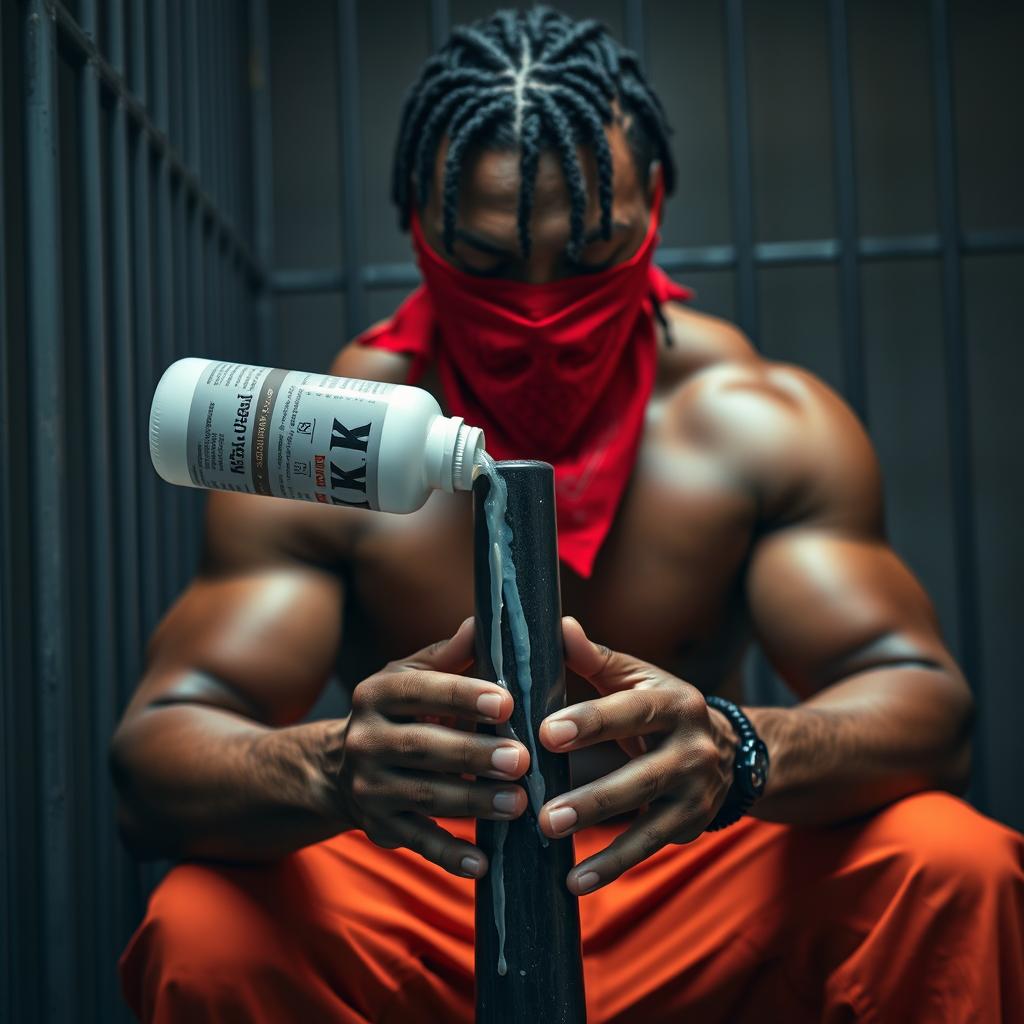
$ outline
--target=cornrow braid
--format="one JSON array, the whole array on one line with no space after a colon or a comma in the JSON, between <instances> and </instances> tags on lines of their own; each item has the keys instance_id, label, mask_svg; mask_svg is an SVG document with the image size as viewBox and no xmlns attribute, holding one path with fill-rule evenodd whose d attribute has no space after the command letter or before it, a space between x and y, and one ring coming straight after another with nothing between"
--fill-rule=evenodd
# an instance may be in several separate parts
<instances>
[{"instance_id":1,"label":"cornrow braid","mask_svg":"<svg viewBox=\"0 0 1024 1024\"><path fill-rule=\"evenodd\" d=\"M604 129L614 121L617 104L627 128L626 134L642 181L646 181L650 163L656 157L662 164L666 193L674 191L675 167L668 143L670 130L660 101L647 83L635 54L616 43L599 22L589 19L578 22L548 7L538 6L526 11L502 10L487 19L456 28L440 51L426 61L404 101L392 171L392 194L403 230L408 228L412 207L422 209L430 196L438 147L447 135L442 187L444 244L449 252L454 241L460 180L468 153L479 147L519 150L521 179L517 216L519 244L524 256L531 252L530 223L540 153L549 149L558 154L571 202L569 256L576 259L583 244L587 181L576 151L579 145L590 146L595 156L602 236L610 238L613 196L612 159Z\"/></svg>"}]
</instances>

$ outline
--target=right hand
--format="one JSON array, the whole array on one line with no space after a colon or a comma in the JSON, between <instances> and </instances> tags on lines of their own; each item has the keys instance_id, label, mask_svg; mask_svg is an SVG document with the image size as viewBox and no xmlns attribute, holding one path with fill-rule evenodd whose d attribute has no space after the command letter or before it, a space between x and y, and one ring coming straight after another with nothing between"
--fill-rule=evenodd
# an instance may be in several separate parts
<instances>
[{"instance_id":1,"label":"right hand","mask_svg":"<svg viewBox=\"0 0 1024 1024\"><path fill-rule=\"evenodd\" d=\"M482 877L487 872L487 858L481 849L455 837L435 823L432 817L467 817L511 820L523 813L529 800L522 786L508 784L524 775L530 764L529 751L520 742L421 720L463 720L494 725L508 721L514 708L511 693L496 684L460 675L473 662L473 619L464 621L454 636L392 663L354 687L350 717L337 723L335 741L325 760L326 779L344 809L344 817L351 827L363 830L374 843L385 848L407 847L452 873L464 877ZM482 776L507 782L491 783L462 776Z\"/></svg>"}]
</instances>

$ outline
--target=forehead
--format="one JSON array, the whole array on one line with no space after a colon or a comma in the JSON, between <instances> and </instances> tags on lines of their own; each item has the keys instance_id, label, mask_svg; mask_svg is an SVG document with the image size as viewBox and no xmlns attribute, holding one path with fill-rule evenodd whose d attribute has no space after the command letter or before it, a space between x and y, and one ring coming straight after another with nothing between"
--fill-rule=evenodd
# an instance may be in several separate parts
<instances>
[{"instance_id":1,"label":"forehead","mask_svg":"<svg viewBox=\"0 0 1024 1024\"><path fill-rule=\"evenodd\" d=\"M467 152L459 179L459 206L464 212L473 209L514 214L518 208L521 175L520 171L521 155L518 149L476 147ZM567 214L571 204L560 153L549 146L542 151L538 163L533 194L533 210L536 215ZM642 196L642 183L622 123L618 119L605 128L612 164L614 200L616 205L631 204ZM588 191L588 207L598 205L597 183L598 177L597 160L592 146L578 145L576 154ZM430 198L431 204L440 204L448 144L447 136L438 148Z\"/></svg>"}]
</instances>

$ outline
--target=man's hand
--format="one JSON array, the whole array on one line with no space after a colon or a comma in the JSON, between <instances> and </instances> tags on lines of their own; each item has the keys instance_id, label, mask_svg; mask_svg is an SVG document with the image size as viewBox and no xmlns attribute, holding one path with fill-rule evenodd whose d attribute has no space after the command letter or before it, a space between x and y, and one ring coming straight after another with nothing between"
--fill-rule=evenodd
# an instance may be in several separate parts
<instances>
[{"instance_id":1,"label":"man's hand","mask_svg":"<svg viewBox=\"0 0 1024 1024\"><path fill-rule=\"evenodd\" d=\"M725 799L731 782L736 739L726 718L708 707L701 693L694 686L648 663L590 642L578 621L567 617L562 621L567 668L591 682L602 697L571 706L546 718L538 733L546 749L563 754L613 739L633 758L629 764L585 786L555 798L541 808L541 829L551 838L560 838L628 811L644 808L630 827L606 849L574 867L566 880L571 891L580 895L604 886L669 843L687 843L702 833Z\"/></svg>"},{"instance_id":2,"label":"man's hand","mask_svg":"<svg viewBox=\"0 0 1024 1024\"><path fill-rule=\"evenodd\" d=\"M355 686L350 717L330 723L321 767L328 799L350 827L362 829L373 842L385 848L408 847L452 873L466 877L482 877L487 871L487 859L479 848L455 838L430 819L434 817L477 817L510 821L526 809L527 797L522 787L469 780L462 776L482 776L502 780L516 780L529 769L529 751L517 741L465 731L439 723L463 720L496 725L511 718L514 698L497 684L458 675L472 663L473 619L467 619L453 637L393 663Z\"/></svg>"}]
</instances>

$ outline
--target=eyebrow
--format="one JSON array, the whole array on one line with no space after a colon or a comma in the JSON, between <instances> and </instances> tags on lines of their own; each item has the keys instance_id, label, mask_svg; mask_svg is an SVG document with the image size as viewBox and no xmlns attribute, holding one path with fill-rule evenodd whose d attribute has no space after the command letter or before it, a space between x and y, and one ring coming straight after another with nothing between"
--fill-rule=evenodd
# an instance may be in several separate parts
<instances>
[{"instance_id":1,"label":"eyebrow","mask_svg":"<svg viewBox=\"0 0 1024 1024\"><path fill-rule=\"evenodd\" d=\"M463 228L456 228L455 238L489 255L509 257L515 257L519 255L518 249L514 250L507 249L492 239L472 232ZM587 233L583 239L583 245L587 245L602 238L601 226L598 226ZM633 225L620 221L613 221L612 226L612 235L618 234L631 229Z\"/></svg>"}]
</instances>

